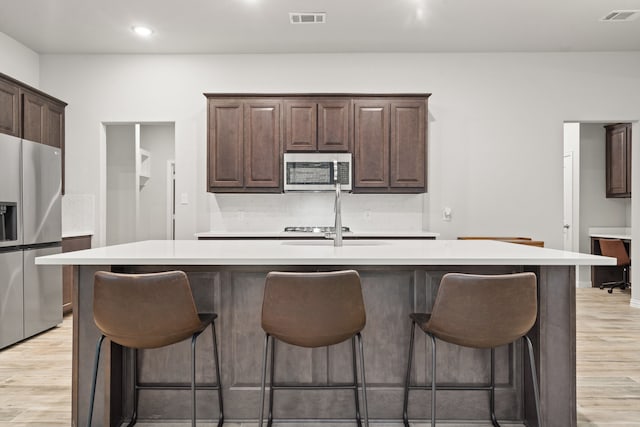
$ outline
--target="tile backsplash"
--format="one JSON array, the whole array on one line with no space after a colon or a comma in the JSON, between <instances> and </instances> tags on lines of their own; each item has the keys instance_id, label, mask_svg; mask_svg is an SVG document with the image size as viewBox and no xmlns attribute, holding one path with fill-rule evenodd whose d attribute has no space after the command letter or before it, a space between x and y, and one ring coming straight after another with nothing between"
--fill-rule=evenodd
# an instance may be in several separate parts
<instances>
[{"instance_id":1,"label":"tile backsplash","mask_svg":"<svg viewBox=\"0 0 640 427\"><path fill-rule=\"evenodd\" d=\"M95 200L93 195L89 194L66 194L62 196L62 234L71 234L79 232L83 233L88 232L94 233L95 223Z\"/></svg>"},{"instance_id":2,"label":"tile backsplash","mask_svg":"<svg viewBox=\"0 0 640 427\"><path fill-rule=\"evenodd\" d=\"M316 193L260 194L209 194L210 231L282 231L285 226L334 225L334 192ZM423 231L423 194L393 194L383 195L342 193L342 224L360 232L371 231Z\"/></svg>"}]
</instances>

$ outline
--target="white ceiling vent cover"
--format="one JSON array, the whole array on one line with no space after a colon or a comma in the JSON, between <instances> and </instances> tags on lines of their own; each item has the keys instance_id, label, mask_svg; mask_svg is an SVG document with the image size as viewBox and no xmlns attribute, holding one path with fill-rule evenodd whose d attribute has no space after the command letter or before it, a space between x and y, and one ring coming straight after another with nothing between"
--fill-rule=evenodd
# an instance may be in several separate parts
<instances>
[{"instance_id":1,"label":"white ceiling vent cover","mask_svg":"<svg viewBox=\"0 0 640 427\"><path fill-rule=\"evenodd\" d=\"M289 12L290 24L324 24L326 21L326 12Z\"/></svg>"},{"instance_id":2,"label":"white ceiling vent cover","mask_svg":"<svg viewBox=\"0 0 640 427\"><path fill-rule=\"evenodd\" d=\"M623 22L636 20L640 14L640 10L615 10L610 12L606 15L600 19L601 21L612 22Z\"/></svg>"}]
</instances>

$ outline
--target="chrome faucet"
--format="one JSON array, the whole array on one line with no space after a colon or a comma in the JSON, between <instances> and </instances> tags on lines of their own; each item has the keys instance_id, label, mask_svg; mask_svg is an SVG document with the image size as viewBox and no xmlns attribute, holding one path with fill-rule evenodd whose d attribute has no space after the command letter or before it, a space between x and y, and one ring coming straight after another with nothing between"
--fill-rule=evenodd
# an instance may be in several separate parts
<instances>
[{"instance_id":1,"label":"chrome faucet","mask_svg":"<svg viewBox=\"0 0 640 427\"><path fill-rule=\"evenodd\" d=\"M335 226L334 243L334 247L342 247L342 232L341 209L341 187L338 176L338 161L334 159L334 179L336 186L334 207L335 219L334 228Z\"/></svg>"}]
</instances>

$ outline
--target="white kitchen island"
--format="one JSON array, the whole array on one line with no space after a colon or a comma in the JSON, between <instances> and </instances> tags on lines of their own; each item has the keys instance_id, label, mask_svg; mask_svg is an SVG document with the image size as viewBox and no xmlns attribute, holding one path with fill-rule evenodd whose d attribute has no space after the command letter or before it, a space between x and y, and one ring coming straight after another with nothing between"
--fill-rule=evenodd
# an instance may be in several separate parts
<instances>
[{"instance_id":1,"label":"white kitchen island","mask_svg":"<svg viewBox=\"0 0 640 427\"><path fill-rule=\"evenodd\" d=\"M353 268L361 274L368 322L363 332L370 418L374 422L402 423L402 396L410 329L409 312L430 312L442 274L453 271L492 274L531 271L538 275L539 316L530 336L534 344L539 375L542 417L545 426L569 427L576 425L575 346L575 265L614 265L615 259L493 241L399 240L346 240L343 247L334 248L330 240L209 240L205 241L148 241L93 249L39 258L37 264L76 264L79 280L74 288L73 425L83 425L86 419L93 353L98 334L92 319L93 275L95 271L145 272L181 269L188 273L199 311L217 311L226 420L244 422L257 419L263 336L260 317L264 279L269 270L311 271ZM347 343L330 348L302 349L279 344L275 380L292 383L309 384L350 381L350 347ZM496 410L499 420L536 426L529 381L523 365L525 355L520 342L496 350ZM130 353L115 345L103 347L104 358L93 426L119 426L132 409ZM299 392L278 391L274 411L275 418L296 417L298 425L324 418L334 419L353 417L353 404L350 392L323 391ZM483 384L489 380L489 352L440 344L438 356L438 382ZM188 347L180 345L139 353L140 373L142 381L185 381L188 377ZM488 420L488 392L442 392L438 394L438 419L470 423ZM179 391L150 391L140 395L139 420L186 420L189 416L188 396ZM425 383L430 377L428 343L419 333L412 382ZM213 381L210 334L203 334L198 345L198 378ZM412 420L428 417L428 393L412 392L409 408ZM198 394L198 416L211 419L217 414L215 394L204 391Z\"/></svg>"}]
</instances>

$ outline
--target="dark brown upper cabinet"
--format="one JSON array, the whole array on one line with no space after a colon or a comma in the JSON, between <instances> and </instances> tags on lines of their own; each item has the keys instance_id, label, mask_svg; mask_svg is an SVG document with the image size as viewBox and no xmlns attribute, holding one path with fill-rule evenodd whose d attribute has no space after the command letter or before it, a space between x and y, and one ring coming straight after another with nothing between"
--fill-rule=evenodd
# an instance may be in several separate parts
<instances>
[{"instance_id":1,"label":"dark brown upper cabinet","mask_svg":"<svg viewBox=\"0 0 640 427\"><path fill-rule=\"evenodd\" d=\"M21 90L23 111L22 110L23 124L23 128L22 137L25 139L59 148L64 147L64 104L60 104L52 101L45 97L31 91L25 89Z\"/></svg>"},{"instance_id":2,"label":"dark brown upper cabinet","mask_svg":"<svg viewBox=\"0 0 640 427\"><path fill-rule=\"evenodd\" d=\"M244 165L243 108L241 100L210 100L208 107L208 186L210 190L221 189L240 189L244 187Z\"/></svg>"},{"instance_id":3,"label":"dark brown upper cabinet","mask_svg":"<svg viewBox=\"0 0 640 427\"><path fill-rule=\"evenodd\" d=\"M45 98L30 91L21 89L23 125L22 134L22 138L35 142L42 143L46 140L45 108L46 100Z\"/></svg>"},{"instance_id":4,"label":"dark brown upper cabinet","mask_svg":"<svg viewBox=\"0 0 640 427\"><path fill-rule=\"evenodd\" d=\"M0 132L35 142L60 148L62 152L62 194L64 194L65 184L65 166L64 162L65 136L65 108L67 104L40 91L3 74L0 74Z\"/></svg>"},{"instance_id":5,"label":"dark brown upper cabinet","mask_svg":"<svg viewBox=\"0 0 640 427\"><path fill-rule=\"evenodd\" d=\"M0 133L8 134L13 136L20 137L21 127L20 96L20 89L17 84L5 79L0 76Z\"/></svg>"},{"instance_id":6,"label":"dark brown upper cabinet","mask_svg":"<svg viewBox=\"0 0 640 427\"><path fill-rule=\"evenodd\" d=\"M605 126L606 140L606 198L631 198L631 123L622 123Z\"/></svg>"},{"instance_id":7,"label":"dark brown upper cabinet","mask_svg":"<svg viewBox=\"0 0 640 427\"><path fill-rule=\"evenodd\" d=\"M281 128L280 124L281 118L280 102L272 100L251 100L244 103L244 151L245 173L245 188L265 189L275 191L281 191L280 179L281 171Z\"/></svg>"},{"instance_id":8,"label":"dark brown upper cabinet","mask_svg":"<svg viewBox=\"0 0 640 427\"><path fill-rule=\"evenodd\" d=\"M285 99L284 103L285 115L285 123L284 144L286 152L301 151L348 152L351 146L350 117L350 106L351 102L349 98L317 99L306 97L291 99Z\"/></svg>"},{"instance_id":9,"label":"dark brown upper cabinet","mask_svg":"<svg viewBox=\"0 0 640 427\"><path fill-rule=\"evenodd\" d=\"M53 147L64 148L65 124L65 110L63 105L50 102L45 103L45 138L43 142Z\"/></svg>"},{"instance_id":10,"label":"dark brown upper cabinet","mask_svg":"<svg viewBox=\"0 0 640 427\"><path fill-rule=\"evenodd\" d=\"M390 142L390 188L416 188L422 191L425 187L426 176L426 101L391 101Z\"/></svg>"},{"instance_id":11,"label":"dark brown upper cabinet","mask_svg":"<svg viewBox=\"0 0 640 427\"><path fill-rule=\"evenodd\" d=\"M430 94L216 94L205 94L208 101L208 192L282 192L282 152L353 152L354 185L352 191L364 193L420 193L426 191L427 135L427 102Z\"/></svg>"},{"instance_id":12,"label":"dark brown upper cabinet","mask_svg":"<svg viewBox=\"0 0 640 427\"><path fill-rule=\"evenodd\" d=\"M208 104L208 191L215 192L280 192L281 156L281 103L277 100L266 99L234 98L219 99L210 97Z\"/></svg>"},{"instance_id":13,"label":"dark brown upper cabinet","mask_svg":"<svg viewBox=\"0 0 640 427\"><path fill-rule=\"evenodd\" d=\"M385 188L389 187L389 155L390 143L389 124L390 118L389 114L390 106L388 100L365 99L367 100L358 100L354 102L354 174L354 189Z\"/></svg>"},{"instance_id":14,"label":"dark brown upper cabinet","mask_svg":"<svg viewBox=\"0 0 640 427\"><path fill-rule=\"evenodd\" d=\"M367 192L418 193L426 191L427 106L427 97L404 98L364 99L354 100L354 192Z\"/></svg>"}]
</instances>

